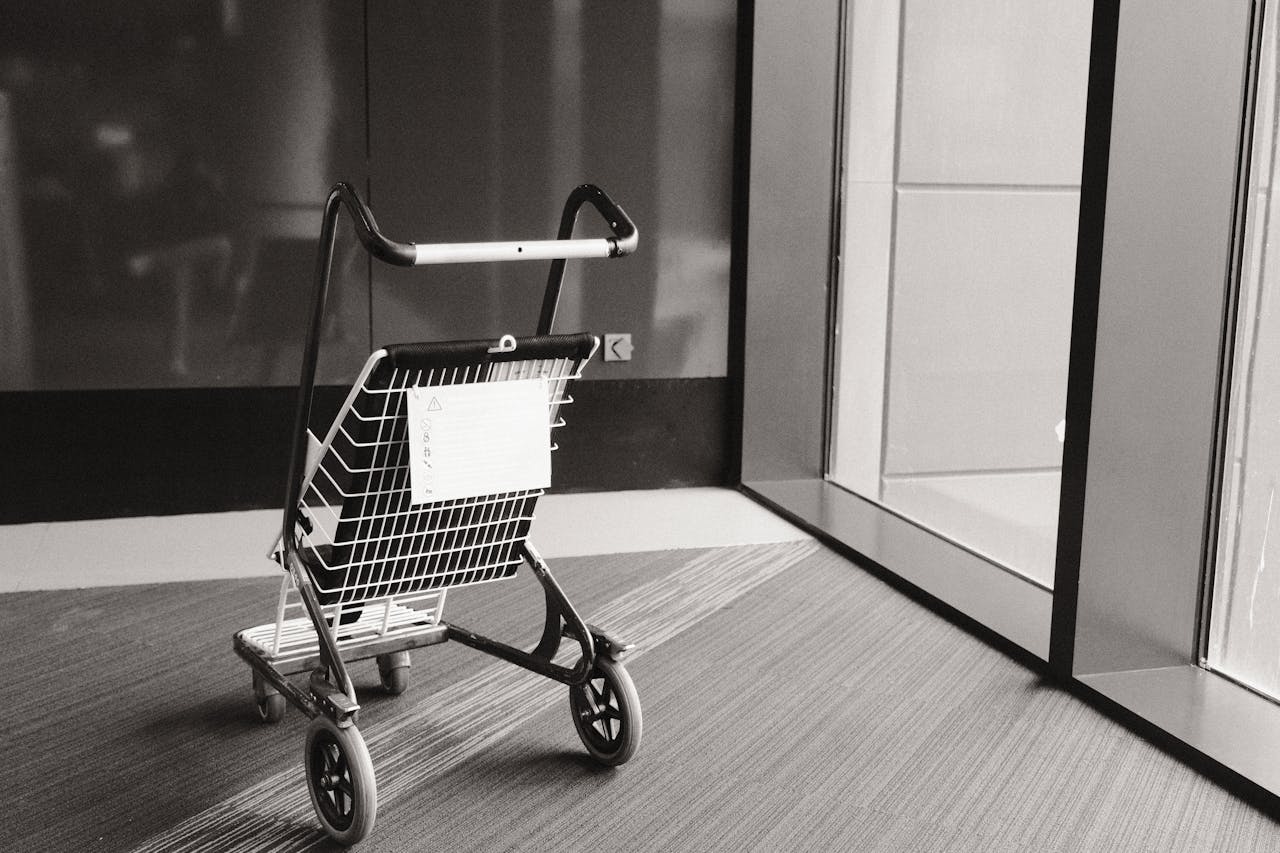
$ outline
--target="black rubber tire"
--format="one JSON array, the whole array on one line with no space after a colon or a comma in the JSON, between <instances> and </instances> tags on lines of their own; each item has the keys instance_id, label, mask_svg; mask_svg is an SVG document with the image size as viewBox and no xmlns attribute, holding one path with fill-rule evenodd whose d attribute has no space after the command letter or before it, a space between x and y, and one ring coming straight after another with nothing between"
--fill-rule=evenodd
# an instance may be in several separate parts
<instances>
[{"instance_id":1,"label":"black rubber tire","mask_svg":"<svg viewBox=\"0 0 1280 853\"><path fill-rule=\"evenodd\" d=\"M621 765L632 758L640 745L642 733L642 714L638 695L631 677L620 663L602 657L597 659L586 685L570 686L570 705L574 725L589 754L602 764L613 766Z\"/></svg>"},{"instance_id":2,"label":"black rubber tire","mask_svg":"<svg viewBox=\"0 0 1280 853\"><path fill-rule=\"evenodd\" d=\"M318 819L323 829L334 841L345 846L354 845L366 837L372 829L376 818L377 802L376 782L372 765L364 740L355 726L340 727L324 714L313 719L308 729L304 756L309 796Z\"/></svg>"},{"instance_id":3,"label":"black rubber tire","mask_svg":"<svg viewBox=\"0 0 1280 853\"><path fill-rule=\"evenodd\" d=\"M259 718L263 723L276 724L282 721L285 715L287 703L283 695L275 693L256 699L256 705Z\"/></svg>"},{"instance_id":4,"label":"black rubber tire","mask_svg":"<svg viewBox=\"0 0 1280 853\"><path fill-rule=\"evenodd\" d=\"M410 685L410 671L411 663L409 651L402 651L377 656L377 663L382 687L389 695L399 695L404 693Z\"/></svg>"},{"instance_id":5,"label":"black rubber tire","mask_svg":"<svg viewBox=\"0 0 1280 853\"><path fill-rule=\"evenodd\" d=\"M264 680L255 669L253 677L253 689L257 713L260 721L271 724L276 724L283 720L287 705L285 698L271 685Z\"/></svg>"}]
</instances>

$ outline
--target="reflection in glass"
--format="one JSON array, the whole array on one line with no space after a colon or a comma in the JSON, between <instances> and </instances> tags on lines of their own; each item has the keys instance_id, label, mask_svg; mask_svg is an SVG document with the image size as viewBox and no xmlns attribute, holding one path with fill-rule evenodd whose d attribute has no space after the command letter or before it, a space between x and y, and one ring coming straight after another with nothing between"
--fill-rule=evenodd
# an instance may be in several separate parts
<instances>
[{"instance_id":1,"label":"reflection in glass","mask_svg":"<svg viewBox=\"0 0 1280 853\"><path fill-rule=\"evenodd\" d=\"M337 175L360 181L363 167L363 51L358 0L255 2L208 0L174 3L139 0L110 4L4 0L0 48L0 308L6 315L0 390L287 384L296 382L298 343L313 264L315 232L325 190ZM367 306L362 298L342 318L355 327L358 349L367 349Z\"/></svg>"},{"instance_id":2,"label":"reflection in glass","mask_svg":"<svg viewBox=\"0 0 1280 853\"><path fill-rule=\"evenodd\" d=\"M416 0L386 0L369 6L370 61L371 204L385 228L424 242L552 237L568 192L583 180L598 184L624 207L641 228L642 248L623 265L569 264L557 329L628 330L638 346L635 360L610 363L608 378L724 376L727 366L734 70L738 7L730 0L670 0L642 3L563 2L512 6L499 0L451 5L448 15ZM372 270L373 339L486 337L533 331L547 272L540 263L401 270L377 264ZM582 237L608 234L597 218L583 216L578 224ZM423 120L405 121L407 103Z\"/></svg>"},{"instance_id":3,"label":"reflection in glass","mask_svg":"<svg viewBox=\"0 0 1280 853\"><path fill-rule=\"evenodd\" d=\"M182 0L122 0L107 5L63 0L0 0L0 390L290 385L296 380L321 207L332 183L347 180L365 193L385 233L405 241L439 242L552 237L567 193L582 181L600 184L642 224L643 248L629 264L586 270L570 264L560 328L630 331L638 345L636 359L610 367L610 378L723 376L726 372L737 5L731 0L664 0L658 3L423 3L418 0ZM329 323L321 350L320 381L348 383L372 345L401 341L532 332L547 271L543 264L477 265L406 271L368 263L341 220ZM600 226L587 216L582 235Z\"/></svg>"},{"instance_id":4,"label":"reflection in glass","mask_svg":"<svg viewBox=\"0 0 1280 853\"><path fill-rule=\"evenodd\" d=\"M837 379L829 479L1046 586L1053 575L1092 4L1020 3L975 0L946 4L881 0L855 4L850 35Z\"/></svg>"},{"instance_id":5,"label":"reflection in glass","mask_svg":"<svg viewBox=\"0 0 1280 853\"><path fill-rule=\"evenodd\" d=\"M1265 18L1247 202L1242 275L1240 286L1218 536L1217 572L1214 584L1207 659L1209 667L1272 696L1280 699L1280 507L1275 498L1280 479L1280 271L1275 254L1280 247L1280 211L1271 188L1277 165L1277 33L1275 16Z\"/></svg>"}]
</instances>

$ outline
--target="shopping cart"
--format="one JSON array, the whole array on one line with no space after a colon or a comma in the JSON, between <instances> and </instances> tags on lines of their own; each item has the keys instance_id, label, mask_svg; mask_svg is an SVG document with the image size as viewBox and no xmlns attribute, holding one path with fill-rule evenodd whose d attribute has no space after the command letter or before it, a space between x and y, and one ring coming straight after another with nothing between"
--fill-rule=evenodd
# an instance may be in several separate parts
<instances>
[{"instance_id":1,"label":"shopping cart","mask_svg":"<svg viewBox=\"0 0 1280 853\"><path fill-rule=\"evenodd\" d=\"M256 710L263 721L279 722L289 702L311 718L303 756L311 802L325 831L338 842L352 845L370 833L377 808L376 779L366 745L356 726L360 705L346 664L376 658L382 687L394 695L407 690L411 649L454 640L568 685L571 717L590 756L607 765L623 764L635 754L643 725L638 695L620 659L632 646L582 621L528 537L535 505L549 476L550 434L564 423L559 411L573 401L568 390L599 345L594 336L551 334L567 258L615 258L634 251L639 235L627 214L595 186L582 185L569 194L556 240L418 245L394 242L382 236L369 209L349 185L337 184L325 204L310 323L304 353L282 531L270 553L285 569L274 622L236 633L234 650L252 666ZM351 214L360 243L373 257L398 266L539 259L552 261L536 335L485 341L400 344L372 353L322 440L308 430L337 220L342 207ZM441 618L448 589L510 578L526 563L546 593L542 639L527 652L446 622ZM580 208L588 202L604 217L615 236L592 240L571 237ZM555 661L563 637L576 641L581 653L571 666ZM310 672L305 688L288 676Z\"/></svg>"}]
</instances>

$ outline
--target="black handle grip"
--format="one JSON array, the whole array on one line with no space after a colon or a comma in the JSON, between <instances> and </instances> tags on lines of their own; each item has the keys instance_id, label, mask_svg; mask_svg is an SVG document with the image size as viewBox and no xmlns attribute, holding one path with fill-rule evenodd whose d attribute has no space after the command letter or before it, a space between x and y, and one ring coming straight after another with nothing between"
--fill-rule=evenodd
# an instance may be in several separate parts
<instances>
[{"instance_id":1,"label":"black handle grip","mask_svg":"<svg viewBox=\"0 0 1280 853\"><path fill-rule=\"evenodd\" d=\"M638 229L620 205L616 204L603 190L593 184L581 184L571 192L564 206L557 239L564 240L571 238L579 211L584 204L589 203L597 210L609 225L615 236L612 241L613 247L610 257L617 257L630 254L636 250L639 240ZM566 259L553 260L549 274L536 334L543 335L550 334L554 321L565 270Z\"/></svg>"},{"instance_id":2,"label":"black handle grip","mask_svg":"<svg viewBox=\"0 0 1280 853\"><path fill-rule=\"evenodd\" d=\"M322 251L325 244L332 241L332 229L336 224L339 203L346 206L352 218L357 237L366 250L373 256L389 264L400 266L414 266L415 252L414 244L390 240L381 233L370 209L348 183L340 182L333 187L326 204L321 237Z\"/></svg>"},{"instance_id":3,"label":"black handle grip","mask_svg":"<svg viewBox=\"0 0 1280 853\"><path fill-rule=\"evenodd\" d=\"M638 231L634 223L622 208L618 205L600 188L591 184L583 184L574 189L566 203L566 213L572 205L575 219L577 211L586 202L591 203L608 223L616 238L614 257L629 254L634 251L638 244ZM566 239L571 235L573 223L569 227L570 233L558 235L558 239ZM562 231L565 224L562 217Z\"/></svg>"}]
</instances>

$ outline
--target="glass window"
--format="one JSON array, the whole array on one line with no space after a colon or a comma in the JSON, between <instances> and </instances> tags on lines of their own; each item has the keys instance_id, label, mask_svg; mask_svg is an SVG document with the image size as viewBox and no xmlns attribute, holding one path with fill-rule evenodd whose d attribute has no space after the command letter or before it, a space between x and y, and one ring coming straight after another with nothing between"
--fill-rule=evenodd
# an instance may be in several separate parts
<instances>
[{"instance_id":1,"label":"glass window","mask_svg":"<svg viewBox=\"0 0 1280 853\"><path fill-rule=\"evenodd\" d=\"M975 0L945 4L878 0L854 3L848 67L842 269L838 310L837 377L828 479L1049 588L1053 577L1092 4L1018 3Z\"/></svg>"},{"instance_id":2,"label":"glass window","mask_svg":"<svg viewBox=\"0 0 1280 853\"><path fill-rule=\"evenodd\" d=\"M1242 278L1240 285L1217 547L1217 573L1213 588L1207 662L1212 669L1274 697L1280 697L1280 508L1275 499L1280 476L1280 267L1277 263L1280 210L1271 189L1277 163L1277 30L1274 16L1267 16L1264 26L1246 216Z\"/></svg>"}]
</instances>

